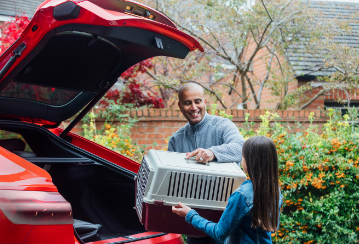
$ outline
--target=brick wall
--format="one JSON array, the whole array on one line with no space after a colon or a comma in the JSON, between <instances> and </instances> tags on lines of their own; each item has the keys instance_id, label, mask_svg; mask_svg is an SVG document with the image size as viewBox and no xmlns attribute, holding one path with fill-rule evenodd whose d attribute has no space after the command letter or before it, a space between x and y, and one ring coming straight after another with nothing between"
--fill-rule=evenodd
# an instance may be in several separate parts
<instances>
[{"instance_id":1,"label":"brick wall","mask_svg":"<svg viewBox=\"0 0 359 244\"><path fill-rule=\"evenodd\" d=\"M148 149L152 148L152 143L157 143L157 149L167 146L165 140L184 125L187 123L181 112L177 109L147 109L145 110L131 111L131 116L137 116L140 120L131 131L131 136L138 145L146 145ZM289 123L289 126L293 126L297 122L301 122L306 127L308 127L309 123L308 117L310 112L314 112L315 116L313 124L318 125L320 129L327 120L327 118L324 113L319 110L311 110L285 110L271 111L277 113L281 117L281 121ZM254 128L258 128L261 120L259 116L265 113L266 110L226 110L227 114L234 115L232 120L238 127L242 127L245 122L245 114L250 113L249 121L255 122ZM73 130L74 133L81 133L81 122ZM97 126L103 126L103 120L97 118L96 123Z\"/></svg>"}]
</instances>

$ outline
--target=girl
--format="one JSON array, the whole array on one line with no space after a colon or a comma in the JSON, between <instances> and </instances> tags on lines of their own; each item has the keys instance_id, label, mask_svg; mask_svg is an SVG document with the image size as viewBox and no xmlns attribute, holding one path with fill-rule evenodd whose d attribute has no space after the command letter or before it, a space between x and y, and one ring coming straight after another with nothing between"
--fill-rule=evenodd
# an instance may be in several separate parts
<instances>
[{"instance_id":1,"label":"girl","mask_svg":"<svg viewBox=\"0 0 359 244\"><path fill-rule=\"evenodd\" d=\"M229 198L227 206L222 215L218 223L214 223L203 218L194 210L179 202L179 207L173 206L172 211L182 217L196 228L204 232L211 237L221 242L225 241L226 244L249 243L272 243L271 236L271 232L275 232L279 226L279 222L280 208L282 204L282 199L279 187L278 178L278 163L276 147L272 140L266 137L260 136L250 138L244 143L242 151L242 166L245 172L249 175L250 179L244 182Z\"/></svg>"}]
</instances>

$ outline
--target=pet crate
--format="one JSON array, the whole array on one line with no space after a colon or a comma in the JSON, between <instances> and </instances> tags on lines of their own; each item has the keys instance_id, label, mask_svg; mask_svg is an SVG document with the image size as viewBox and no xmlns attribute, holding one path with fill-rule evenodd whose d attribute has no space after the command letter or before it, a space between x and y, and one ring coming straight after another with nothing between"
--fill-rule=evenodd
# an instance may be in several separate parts
<instances>
[{"instance_id":1,"label":"pet crate","mask_svg":"<svg viewBox=\"0 0 359 244\"><path fill-rule=\"evenodd\" d=\"M224 163L210 162L207 165L196 161L192 158L186 161L186 154L182 153L171 152L155 150L149 150L148 155L144 155L140 168L136 177L136 208L140 221L145 227L146 231L154 231L172 233L186 234L192 236L207 236L204 233L196 229L182 218L172 212L172 206L176 206L181 202L196 210L201 216L214 222L218 221L226 206L229 196L246 180L246 176L238 165L233 162Z\"/></svg>"}]
</instances>

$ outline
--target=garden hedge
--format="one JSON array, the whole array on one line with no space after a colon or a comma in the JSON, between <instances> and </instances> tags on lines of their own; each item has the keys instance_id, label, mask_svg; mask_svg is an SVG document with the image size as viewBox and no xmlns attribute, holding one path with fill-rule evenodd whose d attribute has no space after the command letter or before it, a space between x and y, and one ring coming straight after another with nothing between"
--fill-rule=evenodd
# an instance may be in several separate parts
<instances>
[{"instance_id":1,"label":"garden hedge","mask_svg":"<svg viewBox=\"0 0 359 244\"><path fill-rule=\"evenodd\" d=\"M279 169L281 190L284 197L284 202L281 214L279 231L272 234L274 243L288 243L292 244L301 243L307 244L312 243L358 243L359 219L359 211L357 207L359 198L359 189L358 185L359 171L358 167L359 161L359 128L356 123L358 115L357 110L349 110L350 114L342 116L339 111L329 110L329 119L321 131L311 124L307 130L299 125L294 128L278 121L279 117L268 112L262 116L262 124L256 133L250 128L250 124L247 119L247 128L241 128L241 133L245 138L256 135L264 135L272 138L277 147L279 159ZM312 113L309 118L312 124L314 118Z\"/></svg>"}]
</instances>

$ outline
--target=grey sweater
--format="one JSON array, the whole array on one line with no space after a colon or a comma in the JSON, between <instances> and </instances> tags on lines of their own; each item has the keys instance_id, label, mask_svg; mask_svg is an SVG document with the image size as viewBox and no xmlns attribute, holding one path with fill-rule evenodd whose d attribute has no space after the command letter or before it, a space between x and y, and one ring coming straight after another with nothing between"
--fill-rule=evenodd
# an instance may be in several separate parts
<instances>
[{"instance_id":1,"label":"grey sweater","mask_svg":"<svg viewBox=\"0 0 359 244\"><path fill-rule=\"evenodd\" d=\"M200 123L192 125L188 123L172 135L169 141L168 147L168 151L184 153L191 152L199 148L210 149L215 155L217 162L235 162L240 163L242 159L242 147L244 140L238 129L233 122L227 119L212 115L206 114Z\"/></svg>"}]
</instances>

